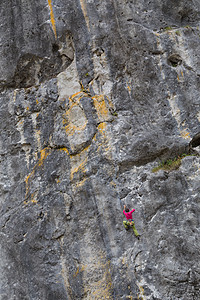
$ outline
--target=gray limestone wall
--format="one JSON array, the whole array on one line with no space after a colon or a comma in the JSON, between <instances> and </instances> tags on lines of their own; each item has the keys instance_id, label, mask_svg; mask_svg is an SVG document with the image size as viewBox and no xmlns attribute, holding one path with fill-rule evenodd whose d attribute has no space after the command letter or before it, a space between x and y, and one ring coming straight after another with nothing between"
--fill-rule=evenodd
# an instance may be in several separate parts
<instances>
[{"instance_id":1,"label":"gray limestone wall","mask_svg":"<svg viewBox=\"0 0 200 300\"><path fill-rule=\"evenodd\" d=\"M200 222L200 161L199 152L200 138L200 0L185 1L159 0L146 1L142 0L59 0L7 1L1 0L0 7L0 208L0 300L65 300L88 299L198 300L200 292L199 226ZM125 204L134 209L133 218L141 239L136 238L130 228L127 232L123 226L124 215L122 211ZM152 170L162 162L168 163L179 157L180 165L175 168Z\"/></svg>"}]
</instances>

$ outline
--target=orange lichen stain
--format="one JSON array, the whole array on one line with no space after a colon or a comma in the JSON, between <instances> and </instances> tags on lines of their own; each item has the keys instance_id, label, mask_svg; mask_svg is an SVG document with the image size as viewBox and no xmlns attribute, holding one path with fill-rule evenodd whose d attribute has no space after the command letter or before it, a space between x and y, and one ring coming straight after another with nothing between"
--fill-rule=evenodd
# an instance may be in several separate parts
<instances>
[{"instance_id":1,"label":"orange lichen stain","mask_svg":"<svg viewBox=\"0 0 200 300\"><path fill-rule=\"evenodd\" d=\"M99 124L98 127L99 132L104 135L105 134L106 126L107 126L106 122L103 122Z\"/></svg>"},{"instance_id":2,"label":"orange lichen stain","mask_svg":"<svg viewBox=\"0 0 200 300\"><path fill-rule=\"evenodd\" d=\"M73 112L74 107L78 107L82 109L80 103L81 98L88 94L82 91L76 93L69 97L69 108L63 116L63 118L62 122L65 127L65 132L66 130L67 135L71 136L75 134L75 132L79 131L81 132L86 128L87 124L87 119L85 115L85 123L84 120L84 114L83 116L84 111L83 110L82 117L82 122L79 124L75 118L74 120L74 110ZM96 95L92 97L94 106L95 108L100 122L107 121L108 121L110 117L109 108L113 108L113 106L112 102L107 96L103 95Z\"/></svg>"},{"instance_id":3,"label":"orange lichen stain","mask_svg":"<svg viewBox=\"0 0 200 300\"><path fill-rule=\"evenodd\" d=\"M65 119L62 120L63 125L66 125L67 124L67 120Z\"/></svg>"},{"instance_id":4,"label":"orange lichen stain","mask_svg":"<svg viewBox=\"0 0 200 300\"><path fill-rule=\"evenodd\" d=\"M24 203L26 205L31 204L29 203L36 204L39 202L35 199L35 195L37 198L37 192L35 192L31 194L31 199L28 201L25 200Z\"/></svg>"},{"instance_id":5,"label":"orange lichen stain","mask_svg":"<svg viewBox=\"0 0 200 300\"><path fill-rule=\"evenodd\" d=\"M60 181L57 177L56 182L56 183L60 183Z\"/></svg>"},{"instance_id":6,"label":"orange lichen stain","mask_svg":"<svg viewBox=\"0 0 200 300\"><path fill-rule=\"evenodd\" d=\"M98 124L98 131L101 135L101 142L98 143L97 153L98 152L102 152L102 150L104 154L107 158L108 159L112 159L111 146L110 148L109 142L109 138L108 138L106 129L107 123L105 122Z\"/></svg>"},{"instance_id":7,"label":"orange lichen stain","mask_svg":"<svg viewBox=\"0 0 200 300\"><path fill-rule=\"evenodd\" d=\"M180 80L179 77L179 75L177 75L178 82Z\"/></svg>"},{"instance_id":8,"label":"orange lichen stain","mask_svg":"<svg viewBox=\"0 0 200 300\"><path fill-rule=\"evenodd\" d=\"M35 169L33 167L33 170L30 174L26 176L25 180L26 186L26 192L25 199L27 197L29 190L29 178L35 173Z\"/></svg>"},{"instance_id":9,"label":"orange lichen stain","mask_svg":"<svg viewBox=\"0 0 200 300\"><path fill-rule=\"evenodd\" d=\"M76 188L82 187L84 185L88 178L84 178L84 179L78 182L76 182L75 186L76 184Z\"/></svg>"},{"instance_id":10,"label":"orange lichen stain","mask_svg":"<svg viewBox=\"0 0 200 300\"><path fill-rule=\"evenodd\" d=\"M79 267L78 266L77 270L73 276L74 277L76 277L78 275L79 271Z\"/></svg>"},{"instance_id":11,"label":"orange lichen stain","mask_svg":"<svg viewBox=\"0 0 200 300\"><path fill-rule=\"evenodd\" d=\"M79 171L81 171L83 173L85 172L85 168L87 163L87 159L88 161L87 156L85 159L80 162L78 166L72 166L71 171L70 179L73 180L74 176L74 174L78 172Z\"/></svg>"},{"instance_id":12,"label":"orange lichen stain","mask_svg":"<svg viewBox=\"0 0 200 300\"><path fill-rule=\"evenodd\" d=\"M86 266L82 265L80 269L79 265L76 271L73 276L74 277L76 277L79 273L84 271Z\"/></svg>"},{"instance_id":13,"label":"orange lichen stain","mask_svg":"<svg viewBox=\"0 0 200 300\"><path fill-rule=\"evenodd\" d=\"M76 93L69 97L69 100L73 101L73 99L79 95L82 95L82 98L85 94L86 95L83 91L80 91ZM80 99L80 98L79 97L79 99Z\"/></svg>"},{"instance_id":14,"label":"orange lichen stain","mask_svg":"<svg viewBox=\"0 0 200 300\"><path fill-rule=\"evenodd\" d=\"M59 151L63 151L67 153L69 156L69 152L67 148L65 147L61 148L60 147Z\"/></svg>"},{"instance_id":15,"label":"orange lichen stain","mask_svg":"<svg viewBox=\"0 0 200 300\"><path fill-rule=\"evenodd\" d=\"M34 204L37 204L38 201L34 199L33 199L30 201Z\"/></svg>"},{"instance_id":16,"label":"orange lichen stain","mask_svg":"<svg viewBox=\"0 0 200 300\"><path fill-rule=\"evenodd\" d=\"M67 105L67 109L63 116L62 124L68 136L73 136L74 139L80 134L84 134L84 129L86 128L88 121L85 115L84 111L80 102L81 98L86 95L90 97L85 91L81 91L74 94L69 97L69 104ZM107 125L105 121L110 121L110 116L109 109L113 106L112 102L107 96L103 95L96 95L91 97L99 119L98 132L103 136L103 140L100 144L99 148L101 147L105 151L109 151L108 143L108 139L106 135L106 127ZM76 173L80 172L81 179L73 183L78 187L83 186L87 179L84 174L86 171L86 167L88 159L88 153L90 145L77 154L75 155L69 155L68 149L62 150L66 151L70 158L71 170L70 178L73 180ZM96 133L93 138L93 141L97 141L97 134Z\"/></svg>"},{"instance_id":17,"label":"orange lichen stain","mask_svg":"<svg viewBox=\"0 0 200 300\"><path fill-rule=\"evenodd\" d=\"M96 132L93 138L94 141L98 140L97 139L97 135Z\"/></svg>"},{"instance_id":18,"label":"orange lichen stain","mask_svg":"<svg viewBox=\"0 0 200 300\"><path fill-rule=\"evenodd\" d=\"M71 170L70 179L73 180L74 176L74 174L80 171L83 173L85 173L85 170L88 159L88 154L90 146L90 145L83 149L81 153L74 155L70 155L71 166Z\"/></svg>"},{"instance_id":19,"label":"orange lichen stain","mask_svg":"<svg viewBox=\"0 0 200 300\"><path fill-rule=\"evenodd\" d=\"M44 161L47 157L49 154L49 148L45 148L41 150L40 153L40 159L38 163L38 166L41 166L42 165Z\"/></svg>"},{"instance_id":20,"label":"orange lichen stain","mask_svg":"<svg viewBox=\"0 0 200 300\"><path fill-rule=\"evenodd\" d=\"M76 159L80 160L83 155L85 157L88 153L91 145L89 145L83 149L81 153L74 155L70 155L70 159L72 160L75 159L78 160Z\"/></svg>"},{"instance_id":21,"label":"orange lichen stain","mask_svg":"<svg viewBox=\"0 0 200 300\"><path fill-rule=\"evenodd\" d=\"M36 101L37 105L39 102L37 98Z\"/></svg>"},{"instance_id":22,"label":"orange lichen stain","mask_svg":"<svg viewBox=\"0 0 200 300\"><path fill-rule=\"evenodd\" d=\"M27 105L26 110L29 110L29 107Z\"/></svg>"},{"instance_id":23,"label":"orange lichen stain","mask_svg":"<svg viewBox=\"0 0 200 300\"><path fill-rule=\"evenodd\" d=\"M56 24L53 11L52 1L50 0L48 0L49 8L50 8L50 12L51 22L54 33L54 34L57 40Z\"/></svg>"},{"instance_id":24,"label":"orange lichen stain","mask_svg":"<svg viewBox=\"0 0 200 300\"><path fill-rule=\"evenodd\" d=\"M109 112L109 111L106 104L104 95L96 95L92 97L94 103L95 109L96 109L99 120L106 120L108 116Z\"/></svg>"},{"instance_id":25,"label":"orange lichen stain","mask_svg":"<svg viewBox=\"0 0 200 300\"><path fill-rule=\"evenodd\" d=\"M63 119L62 122L65 127L64 126L67 135L69 136L73 136L76 132L81 132L86 128L87 124L87 119L85 115L84 111L81 106L80 103L81 98L85 96L86 94L83 92L78 92L69 97L69 107L63 115ZM76 108L80 110L82 119L81 123L78 122L78 118L76 116L74 119L74 113L73 109ZM85 123L84 121L85 118Z\"/></svg>"},{"instance_id":26,"label":"orange lichen stain","mask_svg":"<svg viewBox=\"0 0 200 300\"><path fill-rule=\"evenodd\" d=\"M87 266L86 265L82 265L81 270L80 268L80 272L84 271Z\"/></svg>"},{"instance_id":27,"label":"orange lichen stain","mask_svg":"<svg viewBox=\"0 0 200 300\"><path fill-rule=\"evenodd\" d=\"M75 132L82 131L86 128L87 124L88 123L86 123L81 126L78 126L74 125L71 121L70 124L69 124L65 126L65 130L67 135L70 136L74 135Z\"/></svg>"},{"instance_id":28,"label":"orange lichen stain","mask_svg":"<svg viewBox=\"0 0 200 300\"><path fill-rule=\"evenodd\" d=\"M184 76L183 71L181 71L181 74L183 78Z\"/></svg>"},{"instance_id":29,"label":"orange lichen stain","mask_svg":"<svg viewBox=\"0 0 200 300\"><path fill-rule=\"evenodd\" d=\"M185 129L181 131L181 137L183 137L185 139L190 139L190 133L186 131L188 130Z\"/></svg>"}]
</instances>

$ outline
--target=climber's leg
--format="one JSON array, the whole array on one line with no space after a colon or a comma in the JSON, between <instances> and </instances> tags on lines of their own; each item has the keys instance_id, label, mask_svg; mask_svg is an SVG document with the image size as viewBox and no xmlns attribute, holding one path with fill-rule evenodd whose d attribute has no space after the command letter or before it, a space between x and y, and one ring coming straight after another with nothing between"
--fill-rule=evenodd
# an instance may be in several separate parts
<instances>
[{"instance_id":1,"label":"climber's leg","mask_svg":"<svg viewBox=\"0 0 200 300\"><path fill-rule=\"evenodd\" d=\"M124 221L123 220L123 224L126 230L130 229L129 228L129 224L128 223L130 222Z\"/></svg>"},{"instance_id":2,"label":"climber's leg","mask_svg":"<svg viewBox=\"0 0 200 300\"><path fill-rule=\"evenodd\" d=\"M132 226L135 236L138 237L139 235L139 234L136 229L135 226L134 222L132 220L131 224L131 228Z\"/></svg>"}]
</instances>

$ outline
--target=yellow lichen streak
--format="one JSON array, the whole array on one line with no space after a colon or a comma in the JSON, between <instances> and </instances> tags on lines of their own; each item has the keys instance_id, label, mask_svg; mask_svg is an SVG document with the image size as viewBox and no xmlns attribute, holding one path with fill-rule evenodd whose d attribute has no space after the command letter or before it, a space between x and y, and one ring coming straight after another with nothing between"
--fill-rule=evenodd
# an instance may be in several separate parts
<instances>
[{"instance_id":1,"label":"yellow lichen streak","mask_svg":"<svg viewBox=\"0 0 200 300\"><path fill-rule=\"evenodd\" d=\"M85 0L80 0L80 2L83 14L88 28L88 31L90 29L89 22L89 18L87 14L87 10Z\"/></svg>"},{"instance_id":2,"label":"yellow lichen streak","mask_svg":"<svg viewBox=\"0 0 200 300\"><path fill-rule=\"evenodd\" d=\"M70 155L71 167L71 172L70 179L73 180L75 173L81 172L83 176L84 172L85 174L88 157L88 154L90 146L87 146L83 151L76 155Z\"/></svg>"},{"instance_id":3,"label":"yellow lichen streak","mask_svg":"<svg viewBox=\"0 0 200 300\"><path fill-rule=\"evenodd\" d=\"M57 39L56 24L53 11L52 0L48 0L49 8L50 8L50 12L51 22L55 37Z\"/></svg>"},{"instance_id":4,"label":"yellow lichen streak","mask_svg":"<svg viewBox=\"0 0 200 300\"><path fill-rule=\"evenodd\" d=\"M33 193L32 193L30 197L30 200L29 201L25 200L24 203L26 205L31 204L29 203L36 204L38 203L37 197L38 193L37 191Z\"/></svg>"},{"instance_id":5,"label":"yellow lichen streak","mask_svg":"<svg viewBox=\"0 0 200 300\"><path fill-rule=\"evenodd\" d=\"M104 95L96 95L92 97L95 109L96 109L97 115L98 116L99 124L97 128L102 137L101 141L99 144L97 151L100 151L102 148L105 153L108 159L111 159L111 151L109 143L109 139L107 129L107 122L110 122L112 119L112 115L110 111L112 111L114 108L112 101L106 96Z\"/></svg>"},{"instance_id":6,"label":"yellow lichen streak","mask_svg":"<svg viewBox=\"0 0 200 300\"><path fill-rule=\"evenodd\" d=\"M81 268L78 266L76 271L73 276L74 277L75 277L80 273L84 271L86 267L85 265L82 265Z\"/></svg>"},{"instance_id":7,"label":"yellow lichen streak","mask_svg":"<svg viewBox=\"0 0 200 300\"><path fill-rule=\"evenodd\" d=\"M84 90L79 91L69 97L69 101L65 112L62 116L63 117L62 124L63 128L66 132L71 150L73 154L69 154L71 169L70 178L75 185L74 187L78 188L82 187L85 183L87 179L87 170L88 156L90 149L91 144L89 145L85 141L85 146L80 144L79 146L79 141L87 139L87 132L88 120L83 106L80 100L84 97L88 97L92 98L98 120L97 132L92 138L92 143L94 142L98 144L97 151L104 151L107 158L111 158L111 155L109 143L109 139L107 135L107 124L113 120L113 116L111 112L114 108L111 100L107 96L103 95L95 95L92 97ZM99 141L97 138L98 135Z\"/></svg>"},{"instance_id":8,"label":"yellow lichen streak","mask_svg":"<svg viewBox=\"0 0 200 300\"><path fill-rule=\"evenodd\" d=\"M69 154L69 152L67 148L65 147L61 148L58 150L66 152L68 156Z\"/></svg>"},{"instance_id":9,"label":"yellow lichen streak","mask_svg":"<svg viewBox=\"0 0 200 300\"><path fill-rule=\"evenodd\" d=\"M104 95L96 95L92 97L96 111L97 111L98 117L100 121L106 121L108 117L109 112L106 104Z\"/></svg>"},{"instance_id":10,"label":"yellow lichen streak","mask_svg":"<svg viewBox=\"0 0 200 300\"><path fill-rule=\"evenodd\" d=\"M180 134L181 132L181 137L183 137L185 139L192 139L190 137L190 133L188 132L186 128L182 130L181 130Z\"/></svg>"},{"instance_id":11,"label":"yellow lichen streak","mask_svg":"<svg viewBox=\"0 0 200 300\"><path fill-rule=\"evenodd\" d=\"M103 122L99 124L98 127L99 132L106 138L105 129L106 131L106 124L107 123Z\"/></svg>"},{"instance_id":12,"label":"yellow lichen streak","mask_svg":"<svg viewBox=\"0 0 200 300\"><path fill-rule=\"evenodd\" d=\"M41 156L39 162L38 161L38 166L41 166L48 155L49 153L49 149L47 148L45 148L41 150L40 153Z\"/></svg>"}]
</instances>

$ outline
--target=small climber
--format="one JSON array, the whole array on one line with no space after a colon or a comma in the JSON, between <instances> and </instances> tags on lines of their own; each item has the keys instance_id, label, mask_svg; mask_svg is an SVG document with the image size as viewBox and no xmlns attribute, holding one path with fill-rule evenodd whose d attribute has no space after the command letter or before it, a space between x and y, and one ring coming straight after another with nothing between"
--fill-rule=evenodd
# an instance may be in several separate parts
<instances>
[{"instance_id":1,"label":"small climber","mask_svg":"<svg viewBox=\"0 0 200 300\"><path fill-rule=\"evenodd\" d=\"M134 232L135 236L139 239L140 236L135 227L135 226L134 222L132 218L132 214L135 210L136 209L131 209L133 210L129 211L129 208L124 205L124 209L123 212L126 217L127 221L123 221L123 224L126 230L127 230L131 227L132 227Z\"/></svg>"}]
</instances>

